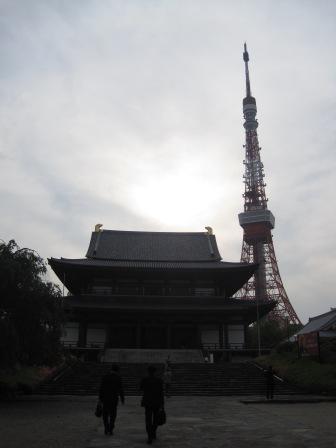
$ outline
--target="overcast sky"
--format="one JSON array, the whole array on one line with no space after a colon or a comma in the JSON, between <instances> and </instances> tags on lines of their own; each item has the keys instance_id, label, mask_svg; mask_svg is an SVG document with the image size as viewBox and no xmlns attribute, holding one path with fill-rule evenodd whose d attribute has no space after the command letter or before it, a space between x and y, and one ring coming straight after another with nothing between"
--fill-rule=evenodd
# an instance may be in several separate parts
<instances>
[{"instance_id":1,"label":"overcast sky","mask_svg":"<svg viewBox=\"0 0 336 448\"><path fill-rule=\"evenodd\" d=\"M243 44L246 39L249 51L252 92L257 100L261 154L265 169L269 207L275 216L274 243L281 275L290 300L302 321L336 306L335 181L336 123L335 65L336 1L294 0L284 1L166 0L91 0L0 0L0 238L6 241L14 238L20 246L34 248L44 257L81 257L85 255L94 224L103 223L105 229L164 231L203 231L208 224L213 227L223 260L239 262L242 237L237 215L242 211L244 141L242 99L245 95Z\"/></svg>"}]
</instances>

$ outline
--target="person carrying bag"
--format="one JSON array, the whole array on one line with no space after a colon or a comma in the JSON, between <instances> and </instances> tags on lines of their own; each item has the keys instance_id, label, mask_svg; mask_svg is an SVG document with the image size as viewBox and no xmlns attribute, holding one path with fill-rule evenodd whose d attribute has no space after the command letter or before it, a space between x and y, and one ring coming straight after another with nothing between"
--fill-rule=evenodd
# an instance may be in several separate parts
<instances>
[{"instance_id":1,"label":"person carrying bag","mask_svg":"<svg viewBox=\"0 0 336 448\"><path fill-rule=\"evenodd\" d=\"M157 425L160 426L164 425L166 422L166 413L164 408L160 408L158 412L157 419Z\"/></svg>"},{"instance_id":2,"label":"person carrying bag","mask_svg":"<svg viewBox=\"0 0 336 448\"><path fill-rule=\"evenodd\" d=\"M141 406L145 408L145 418L146 430L148 437L147 444L151 444L156 438L157 427L164 424L166 420L166 415L164 409L164 392L162 379L155 376L156 368L153 366L148 366L148 376L142 379L140 384L140 388L143 392L143 396L141 402Z\"/></svg>"},{"instance_id":3,"label":"person carrying bag","mask_svg":"<svg viewBox=\"0 0 336 448\"><path fill-rule=\"evenodd\" d=\"M102 415L104 423L105 433L107 435L113 435L114 426L117 414L117 409L119 398L122 404L124 404L124 392L123 387L122 380L119 374L119 367L113 364L111 372L106 375L102 378L101 384L99 390L99 403L98 401L96 412L101 412L98 408L99 404L103 405L102 406Z\"/></svg>"}]
</instances>

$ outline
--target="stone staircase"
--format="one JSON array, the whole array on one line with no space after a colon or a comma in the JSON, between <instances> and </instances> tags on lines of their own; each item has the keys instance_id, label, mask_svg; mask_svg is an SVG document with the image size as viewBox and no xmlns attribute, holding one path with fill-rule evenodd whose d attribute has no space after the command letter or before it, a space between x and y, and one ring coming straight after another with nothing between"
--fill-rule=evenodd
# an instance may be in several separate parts
<instances>
[{"instance_id":1,"label":"stone staircase","mask_svg":"<svg viewBox=\"0 0 336 448\"><path fill-rule=\"evenodd\" d=\"M173 368L173 375L172 394L177 395L216 396L251 395L265 395L265 379L263 371L250 362L245 362L241 363L213 364L196 365L192 367L186 364L175 365ZM279 379L275 379L275 386L276 394L284 395L298 393L294 388Z\"/></svg>"},{"instance_id":2,"label":"stone staircase","mask_svg":"<svg viewBox=\"0 0 336 448\"><path fill-rule=\"evenodd\" d=\"M170 363L179 363L183 362L188 363L204 363L204 358L201 350L193 349L180 349L176 350L172 349L106 349L101 360L102 362L117 363L147 363L154 364L165 363L169 356Z\"/></svg>"},{"instance_id":3,"label":"stone staircase","mask_svg":"<svg viewBox=\"0 0 336 448\"><path fill-rule=\"evenodd\" d=\"M184 363L172 365L172 383L171 394L183 396L231 396L265 395L265 380L263 372L250 362L243 363L209 364ZM112 363L87 363L79 362L71 367L65 369L56 376L41 384L36 393L43 394L86 395L97 395L101 377L111 369ZM119 364L121 374L126 395L140 395L139 387L140 379L147 374L147 364L130 363L132 364ZM275 388L275 395L281 395L297 394L301 392L282 381L276 379ZM164 364L156 364L158 376L163 374Z\"/></svg>"},{"instance_id":4,"label":"stone staircase","mask_svg":"<svg viewBox=\"0 0 336 448\"><path fill-rule=\"evenodd\" d=\"M109 372L113 364L111 363L100 363L79 362L62 370L59 375L46 381L40 385L36 393L43 394L85 395L97 395L102 376ZM140 395L139 388L139 384L142 377L146 375L147 371L147 364L128 363L126 364L118 364L120 368L120 373L122 377L124 389L126 395ZM157 371L159 376L163 374L164 364L151 364L157 367Z\"/></svg>"}]
</instances>

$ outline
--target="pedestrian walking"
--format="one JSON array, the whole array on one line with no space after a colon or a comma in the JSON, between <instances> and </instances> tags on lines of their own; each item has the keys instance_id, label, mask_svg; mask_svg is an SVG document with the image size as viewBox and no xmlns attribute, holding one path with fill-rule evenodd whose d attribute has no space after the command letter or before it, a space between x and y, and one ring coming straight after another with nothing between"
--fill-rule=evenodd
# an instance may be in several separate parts
<instances>
[{"instance_id":1,"label":"pedestrian walking","mask_svg":"<svg viewBox=\"0 0 336 448\"><path fill-rule=\"evenodd\" d=\"M208 350L207 349L204 353L204 362L207 363L210 361L210 354Z\"/></svg>"},{"instance_id":2,"label":"pedestrian walking","mask_svg":"<svg viewBox=\"0 0 336 448\"><path fill-rule=\"evenodd\" d=\"M165 396L168 398L170 397L171 388L172 378L172 372L171 368L166 368L164 371L163 377L164 387Z\"/></svg>"},{"instance_id":3,"label":"pedestrian walking","mask_svg":"<svg viewBox=\"0 0 336 448\"><path fill-rule=\"evenodd\" d=\"M163 383L162 379L155 376L156 370L155 366L149 366L147 370L148 370L148 376L142 379L140 384L140 388L143 392L143 396L141 402L141 406L145 408L145 418L146 430L148 438L147 443L150 444L156 439L156 433L158 425L158 420L159 412L164 409L164 396Z\"/></svg>"},{"instance_id":4,"label":"pedestrian walking","mask_svg":"<svg viewBox=\"0 0 336 448\"><path fill-rule=\"evenodd\" d=\"M171 365L170 354L169 354L165 362L165 370L172 368L171 367Z\"/></svg>"},{"instance_id":5,"label":"pedestrian walking","mask_svg":"<svg viewBox=\"0 0 336 448\"><path fill-rule=\"evenodd\" d=\"M264 372L266 380L266 397L269 401L269 399L273 399L274 395L274 375L275 373L271 365L264 371Z\"/></svg>"},{"instance_id":6,"label":"pedestrian walking","mask_svg":"<svg viewBox=\"0 0 336 448\"><path fill-rule=\"evenodd\" d=\"M113 364L111 372L104 376L102 379L99 391L99 398L103 405L103 419L105 431L105 435L113 435L113 431L117 414L117 408L119 400L119 396L122 404L124 404L124 393L123 389L122 380L119 374L119 367Z\"/></svg>"}]
</instances>

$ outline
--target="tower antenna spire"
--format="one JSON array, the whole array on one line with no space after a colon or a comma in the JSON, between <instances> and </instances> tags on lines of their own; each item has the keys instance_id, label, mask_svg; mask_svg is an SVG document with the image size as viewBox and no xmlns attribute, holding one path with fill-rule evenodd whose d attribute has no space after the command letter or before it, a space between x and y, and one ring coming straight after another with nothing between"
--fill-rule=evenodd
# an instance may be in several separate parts
<instances>
[{"instance_id":1,"label":"tower antenna spire","mask_svg":"<svg viewBox=\"0 0 336 448\"><path fill-rule=\"evenodd\" d=\"M250 97L251 95L251 91L249 73L249 69L248 64L249 58L249 54L248 54L246 42L244 44L244 48L243 59L245 63L245 67L246 85L246 97Z\"/></svg>"},{"instance_id":2,"label":"tower antenna spire","mask_svg":"<svg viewBox=\"0 0 336 448\"><path fill-rule=\"evenodd\" d=\"M251 94L248 63L249 57L245 42L243 57L245 63L246 85L246 96L243 100L243 107L245 135L245 157L244 164L245 170L244 177L245 190L243 194L244 200L244 211L239 214L239 222L244 231L241 258L241 262L259 264L258 270L238 293L238 297L265 302L270 301L278 303L269 316L283 325L290 324L301 324L299 319L289 300L281 279L274 249L272 231L275 224L275 219L267 204L268 200L266 195L264 177L264 167L261 161L257 130L258 126L256 100Z\"/></svg>"}]
</instances>

